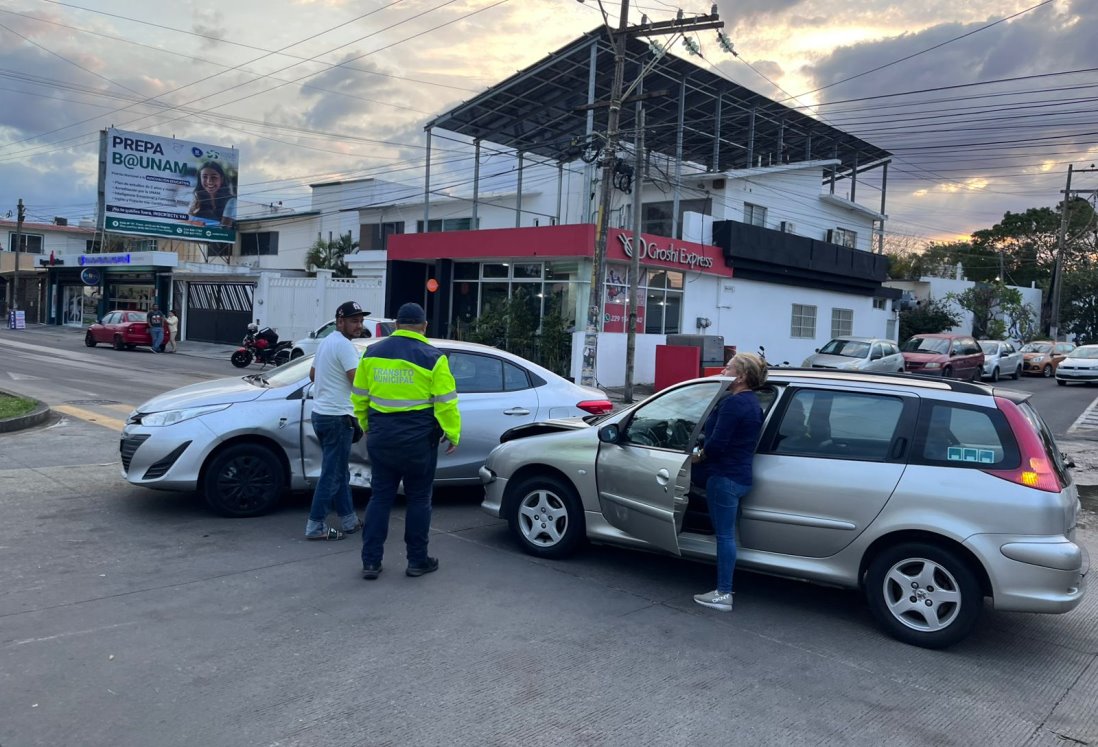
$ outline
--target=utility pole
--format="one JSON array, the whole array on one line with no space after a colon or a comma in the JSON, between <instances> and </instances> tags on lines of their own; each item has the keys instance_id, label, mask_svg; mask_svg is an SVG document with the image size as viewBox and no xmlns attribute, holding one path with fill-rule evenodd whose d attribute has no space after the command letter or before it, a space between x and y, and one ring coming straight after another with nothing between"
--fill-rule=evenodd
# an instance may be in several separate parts
<instances>
[{"instance_id":1,"label":"utility pole","mask_svg":"<svg viewBox=\"0 0 1098 747\"><path fill-rule=\"evenodd\" d=\"M1051 291L1050 328L1050 338L1054 341L1058 339L1060 313L1063 257L1066 245L1069 216L1069 206L1074 192L1096 193L1096 190L1072 190L1071 185L1073 173L1089 173L1098 172L1098 168L1094 168L1093 163L1090 169L1074 169L1073 164L1069 164L1063 200L1061 204L1061 223L1058 236L1057 249L1054 265Z\"/></svg>"},{"instance_id":2,"label":"utility pole","mask_svg":"<svg viewBox=\"0 0 1098 747\"><path fill-rule=\"evenodd\" d=\"M623 396L625 404L633 403L633 393L636 339L636 328L638 320L637 310L639 285L642 221L642 209L643 165L645 114L642 103L637 105L636 123L633 195L633 231L628 300L628 316L625 381Z\"/></svg>"},{"instance_id":3,"label":"utility pole","mask_svg":"<svg viewBox=\"0 0 1098 747\"><path fill-rule=\"evenodd\" d=\"M20 265L22 238L22 228L25 217L25 207L21 197L18 202L17 211L17 224L15 236L15 261L13 279L12 302L10 308L13 310L19 310L19 295Z\"/></svg>"},{"instance_id":4,"label":"utility pole","mask_svg":"<svg viewBox=\"0 0 1098 747\"><path fill-rule=\"evenodd\" d=\"M684 33L707 29L721 29L724 24L719 19L717 5L713 5L710 15L684 19L682 10L673 21L649 23L645 18L641 25L631 28L628 23L629 11L629 0L622 0L618 29L608 31L614 52L614 71L608 107L607 128L603 153L599 203L596 226L596 240L593 259L580 381L583 385L596 386L598 336L603 314L603 278L606 261L607 239L610 216L610 203L613 192L613 179L617 158L620 116L623 99L625 54L627 41L630 36L651 36Z\"/></svg>"}]
</instances>

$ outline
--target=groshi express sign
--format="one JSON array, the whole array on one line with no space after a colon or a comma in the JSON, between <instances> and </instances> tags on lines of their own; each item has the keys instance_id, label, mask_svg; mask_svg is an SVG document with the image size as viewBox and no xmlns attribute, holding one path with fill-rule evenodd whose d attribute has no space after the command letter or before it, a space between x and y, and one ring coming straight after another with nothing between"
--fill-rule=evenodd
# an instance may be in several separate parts
<instances>
[{"instance_id":1,"label":"groshi express sign","mask_svg":"<svg viewBox=\"0 0 1098 747\"><path fill-rule=\"evenodd\" d=\"M211 242L235 242L236 194L240 153L234 148L110 129L105 132L102 150L105 163L103 188L105 228L108 232Z\"/></svg>"}]
</instances>

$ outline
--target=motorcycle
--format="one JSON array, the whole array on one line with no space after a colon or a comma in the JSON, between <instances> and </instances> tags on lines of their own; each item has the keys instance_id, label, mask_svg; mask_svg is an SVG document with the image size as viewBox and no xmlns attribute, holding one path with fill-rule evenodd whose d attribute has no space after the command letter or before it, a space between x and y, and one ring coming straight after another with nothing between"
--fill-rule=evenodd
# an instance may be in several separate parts
<instances>
[{"instance_id":1,"label":"motorcycle","mask_svg":"<svg viewBox=\"0 0 1098 747\"><path fill-rule=\"evenodd\" d=\"M279 341L277 332L269 327L260 330L255 323L250 323L241 345L232 355L230 360L235 367L244 368L250 365L254 360L264 365L281 365L289 361L293 341Z\"/></svg>"}]
</instances>

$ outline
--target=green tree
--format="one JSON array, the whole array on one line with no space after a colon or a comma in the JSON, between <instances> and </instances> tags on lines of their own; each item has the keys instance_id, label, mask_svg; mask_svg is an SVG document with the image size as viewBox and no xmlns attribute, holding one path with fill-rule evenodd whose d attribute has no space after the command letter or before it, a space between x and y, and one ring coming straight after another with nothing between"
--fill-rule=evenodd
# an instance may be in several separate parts
<instances>
[{"instance_id":1,"label":"green tree","mask_svg":"<svg viewBox=\"0 0 1098 747\"><path fill-rule=\"evenodd\" d=\"M329 240L317 239L307 252L305 259L305 271L314 272L318 270L334 270L334 276L344 278L352 276L352 272L346 264L345 257L358 248L358 242L352 240L352 234L348 232L337 239Z\"/></svg>"},{"instance_id":2,"label":"green tree","mask_svg":"<svg viewBox=\"0 0 1098 747\"><path fill-rule=\"evenodd\" d=\"M1061 299L1061 318L1062 328L1067 330L1070 334L1090 343L1098 341L1098 267L1076 269L1063 275L1064 284Z\"/></svg>"},{"instance_id":3,"label":"green tree","mask_svg":"<svg viewBox=\"0 0 1098 747\"><path fill-rule=\"evenodd\" d=\"M973 314L972 334L978 338L1000 339L1015 331L1031 331L1034 323L1034 314L1032 309L1024 304L1020 291L1001 282L996 281L976 284L962 292L948 294L947 299ZM1017 334L1024 339L1030 335Z\"/></svg>"},{"instance_id":4,"label":"green tree","mask_svg":"<svg viewBox=\"0 0 1098 747\"><path fill-rule=\"evenodd\" d=\"M484 309L472 323L462 323L456 326L455 335L457 339L484 344L503 349L533 361L561 375L567 375L570 369L571 335L567 330L565 321L558 310L551 308L544 318L539 318L540 299L529 290L518 288L510 297Z\"/></svg>"},{"instance_id":5,"label":"green tree","mask_svg":"<svg viewBox=\"0 0 1098 747\"><path fill-rule=\"evenodd\" d=\"M961 323L961 318L944 302L931 299L920 303L913 309L901 311L899 315L900 338L903 342L915 334L938 333L957 326Z\"/></svg>"}]
</instances>

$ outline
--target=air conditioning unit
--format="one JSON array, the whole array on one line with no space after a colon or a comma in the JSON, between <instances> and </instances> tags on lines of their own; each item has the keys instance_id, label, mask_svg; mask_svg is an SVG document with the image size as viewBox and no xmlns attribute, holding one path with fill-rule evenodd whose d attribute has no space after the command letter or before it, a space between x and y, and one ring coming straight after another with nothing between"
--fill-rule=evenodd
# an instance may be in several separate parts
<instances>
[{"instance_id":1,"label":"air conditioning unit","mask_svg":"<svg viewBox=\"0 0 1098 747\"><path fill-rule=\"evenodd\" d=\"M796 229L795 223L790 221L782 221L780 225L781 226L780 231L786 233L795 233Z\"/></svg>"}]
</instances>

